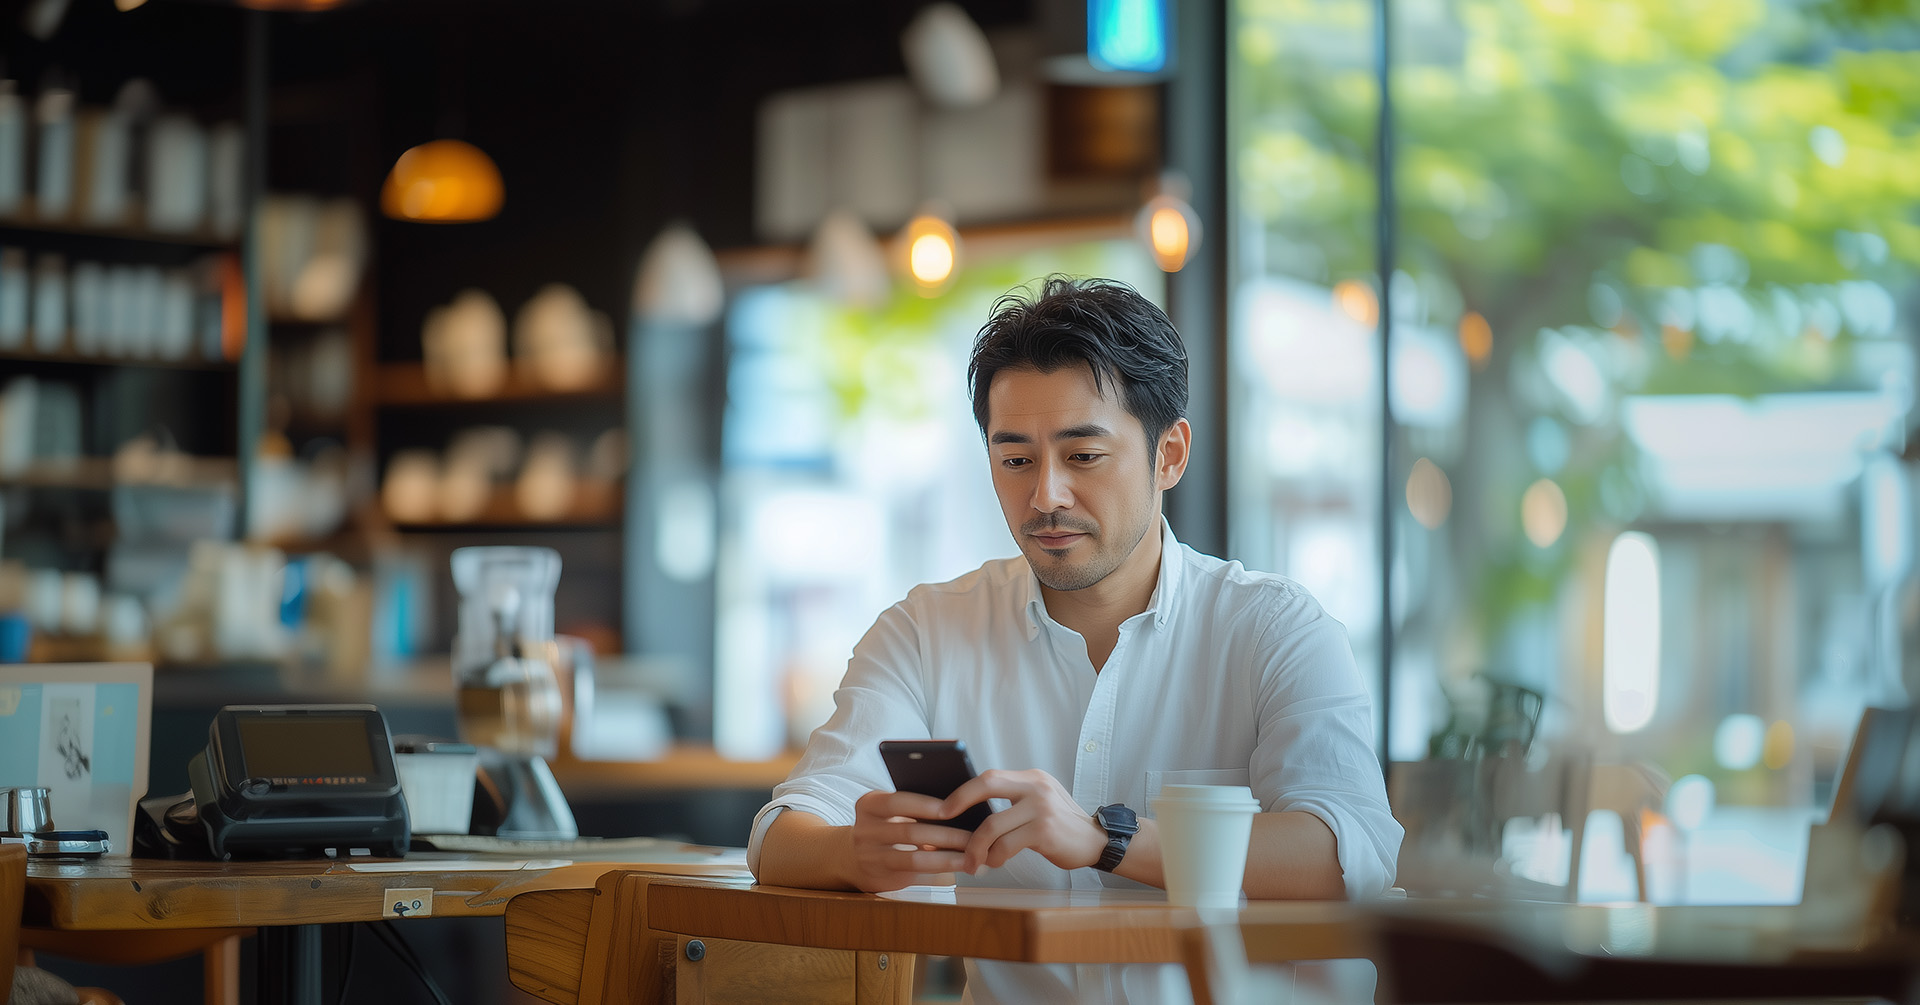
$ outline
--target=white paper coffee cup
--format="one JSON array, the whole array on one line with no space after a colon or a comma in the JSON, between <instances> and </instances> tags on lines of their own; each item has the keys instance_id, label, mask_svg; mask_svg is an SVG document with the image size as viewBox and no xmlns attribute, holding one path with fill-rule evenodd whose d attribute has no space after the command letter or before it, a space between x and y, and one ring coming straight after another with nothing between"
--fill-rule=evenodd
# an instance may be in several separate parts
<instances>
[{"instance_id":1,"label":"white paper coffee cup","mask_svg":"<svg viewBox=\"0 0 1920 1005\"><path fill-rule=\"evenodd\" d=\"M1167 893L1171 905L1200 908L1233 908L1239 906L1253 818L1261 808L1248 786L1190 785L1166 784L1152 804L1158 828Z\"/></svg>"}]
</instances>

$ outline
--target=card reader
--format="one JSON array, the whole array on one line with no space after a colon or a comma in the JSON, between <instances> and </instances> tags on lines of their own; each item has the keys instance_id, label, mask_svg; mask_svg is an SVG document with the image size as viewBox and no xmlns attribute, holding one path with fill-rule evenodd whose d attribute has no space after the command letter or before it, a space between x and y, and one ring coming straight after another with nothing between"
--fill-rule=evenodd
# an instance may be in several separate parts
<instances>
[{"instance_id":1,"label":"card reader","mask_svg":"<svg viewBox=\"0 0 1920 1005\"><path fill-rule=\"evenodd\" d=\"M210 725L208 747L192 759L187 767L192 789L192 811L178 804L165 808L165 825L174 840L194 816L212 858L275 857L364 848L379 856L402 857L408 850L410 835L407 811L392 754L390 734L382 713L373 705L224 706Z\"/></svg>"}]
</instances>

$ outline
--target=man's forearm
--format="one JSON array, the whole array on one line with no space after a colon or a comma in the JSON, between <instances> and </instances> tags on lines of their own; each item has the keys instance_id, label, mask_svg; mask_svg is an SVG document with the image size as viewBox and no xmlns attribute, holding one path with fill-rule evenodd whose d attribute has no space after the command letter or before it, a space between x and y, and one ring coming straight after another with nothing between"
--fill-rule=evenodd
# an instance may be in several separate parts
<instances>
[{"instance_id":1,"label":"man's forearm","mask_svg":"<svg viewBox=\"0 0 1920 1005\"><path fill-rule=\"evenodd\" d=\"M1346 890L1333 833L1319 817L1303 811L1258 814L1254 819L1243 889L1251 899L1346 899ZM1115 874L1156 887L1165 888L1164 868L1157 821L1142 818L1139 830Z\"/></svg>"},{"instance_id":2,"label":"man's forearm","mask_svg":"<svg viewBox=\"0 0 1920 1005\"><path fill-rule=\"evenodd\" d=\"M837 866L852 860L851 826L830 826L813 814L789 809L781 812L763 837L756 878L760 884L815 889L852 890L857 888L851 877L841 874Z\"/></svg>"}]
</instances>

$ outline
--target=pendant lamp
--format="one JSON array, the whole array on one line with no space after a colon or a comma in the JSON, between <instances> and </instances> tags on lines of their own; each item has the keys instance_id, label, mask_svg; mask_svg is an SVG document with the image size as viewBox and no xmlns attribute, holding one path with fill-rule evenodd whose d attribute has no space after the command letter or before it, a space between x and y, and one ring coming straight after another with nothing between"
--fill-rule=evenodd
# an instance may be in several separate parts
<instances>
[{"instance_id":1,"label":"pendant lamp","mask_svg":"<svg viewBox=\"0 0 1920 1005\"><path fill-rule=\"evenodd\" d=\"M959 5L942 1L922 9L904 29L901 39L902 53L910 76L930 102L942 108L959 109L978 107L990 101L999 90L1000 80L994 55L983 31Z\"/></svg>"},{"instance_id":2,"label":"pendant lamp","mask_svg":"<svg viewBox=\"0 0 1920 1005\"><path fill-rule=\"evenodd\" d=\"M711 249L691 226L678 221L663 229L643 254L633 293L633 308L637 317L650 322L700 327L708 326L720 318L725 306L724 282Z\"/></svg>"},{"instance_id":3,"label":"pendant lamp","mask_svg":"<svg viewBox=\"0 0 1920 1005\"><path fill-rule=\"evenodd\" d=\"M382 189L381 206L386 215L395 219L434 223L484 222L498 214L504 200L504 188L499 170L489 156L471 144L455 139L439 139L414 147L399 156Z\"/></svg>"},{"instance_id":4,"label":"pendant lamp","mask_svg":"<svg viewBox=\"0 0 1920 1005\"><path fill-rule=\"evenodd\" d=\"M852 211L842 208L830 212L817 227L807 253L806 274L825 295L843 304L858 308L873 308L884 302L891 291L884 251L864 222Z\"/></svg>"},{"instance_id":5,"label":"pendant lamp","mask_svg":"<svg viewBox=\"0 0 1920 1005\"><path fill-rule=\"evenodd\" d=\"M1201 222L1197 213L1189 203L1190 187L1184 177L1174 172L1167 172L1161 179L1158 192L1142 206L1135 218L1136 233L1152 254L1157 265L1166 273L1178 272L1197 252L1201 238Z\"/></svg>"}]
</instances>

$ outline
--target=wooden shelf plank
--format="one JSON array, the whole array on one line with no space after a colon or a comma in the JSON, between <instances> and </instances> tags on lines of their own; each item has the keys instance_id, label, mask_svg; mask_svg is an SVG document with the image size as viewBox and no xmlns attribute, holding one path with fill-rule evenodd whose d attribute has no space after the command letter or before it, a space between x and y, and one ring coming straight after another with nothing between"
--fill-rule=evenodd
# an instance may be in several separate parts
<instances>
[{"instance_id":1,"label":"wooden shelf plank","mask_svg":"<svg viewBox=\"0 0 1920 1005\"><path fill-rule=\"evenodd\" d=\"M0 360L106 367L129 367L213 371L233 371L237 364L227 360L208 360L197 357L170 359L151 357L110 356L85 354L66 350L50 353L37 352L23 349L0 349Z\"/></svg>"},{"instance_id":2,"label":"wooden shelf plank","mask_svg":"<svg viewBox=\"0 0 1920 1005\"><path fill-rule=\"evenodd\" d=\"M416 363L389 363L380 365L375 372L374 399L377 404L388 406L423 406L457 404L483 404L514 401L542 401L621 396L625 387L625 366L619 359L613 359L599 369L592 383L576 388L557 389L539 383L519 367L510 367L507 378L501 387L489 394L475 397L463 397L445 392L430 385L423 365Z\"/></svg>"},{"instance_id":3,"label":"wooden shelf plank","mask_svg":"<svg viewBox=\"0 0 1920 1005\"><path fill-rule=\"evenodd\" d=\"M0 474L0 486L104 491L123 486L142 486L201 489L232 486L235 482L237 467L233 459L189 457L183 471L172 476L133 480L116 478L111 458L79 457L63 462L41 462L21 471Z\"/></svg>"},{"instance_id":4,"label":"wooden shelf plank","mask_svg":"<svg viewBox=\"0 0 1920 1005\"><path fill-rule=\"evenodd\" d=\"M582 761L563 755L550 764L557 781L573 798L583 798L589 794L613 794L654 791L736 789L770 789L785 780L799 760L800 750L788 750L766 760L745 761L729 760L709 746L685 744L673 746L664 758L652 761Z\"/></svg>"},{"instance_id":5,"label":"wooden shelf plank","mask_svg":"<svg viewBox=\"0 0 1920 1005\"><path fill-rule=\"evenodd\" d=\"M205 229L178 233L164 233L133 225L102 225L61 218L40 218L30 213L0 217L0 232L30 233L99 238L192 248L200 248L212 251L233 249L239 246L239 237L221 237Z\"/></svg>"},{"instance_id":6,"label":"wooden shelf plank","mask_svg":"<svg viewBox=\"0 0 1920 1005\"><path fill-rule=\"evenodd\" d=\"M524 513L517 503L512 486L499 486L493 491L486 504L476 515L458 520L434 521L395 521L395 530L414 532L437 532L491 529L527 529L616 530L620 528L624 510L622 493L617 490L577 490L574 506L568 513L556 518L533 518Z\"/></svg>"}]
</instances>

